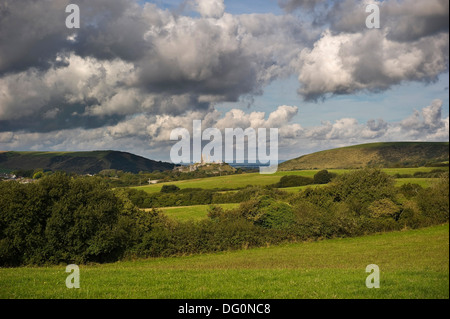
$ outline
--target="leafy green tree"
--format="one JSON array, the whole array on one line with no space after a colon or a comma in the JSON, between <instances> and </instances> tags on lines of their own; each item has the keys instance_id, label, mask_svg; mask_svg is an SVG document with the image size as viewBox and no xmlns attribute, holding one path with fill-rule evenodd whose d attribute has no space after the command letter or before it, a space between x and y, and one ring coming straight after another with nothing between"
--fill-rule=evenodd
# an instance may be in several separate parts
<instances>
[{"instance_id":1,"label":"leafy green tree","mask_svg":"<svg viewBox=\"0 0 450 319\"><path fill-rule=\"evenodd\" d=\"M329 172L327 171L329 170L322 170L320 171L314 175L314 184L326 184L330 182L335 175L336 177L336 175Z\"/></svg>"},{"instance_id":2,"label":"leafy green tree","mask_svg":"<svg viewBox=\"0 0 450 319\"><path fill-rule=\"evenodd\" d=\"M430 219L434 223L439 223L448 222L449 218L449 179L448 174L443 174L437 183L428 188L422 189L417 196L418 204L421 210L424 217Z\"/></svg>"},{"instance_id":3,"label":"leafy green tree","mask_svg":"<svg viewBox=\"0 0 450 319\"><path fill-rule=\"evenodd\" d=\"M400 207L397 205L391 200L387 198L382 198L384 199L377 200L372 203L371 204L368 208L369 212L370 212L369 216L375 218L382 218L384 217L398 219L400 212Z\"/></svg>"},{"instance_id":4,"label":"leafy green tree","mask_svg":"<svg viewBox=\"0 0 450 319\"><path fill-rule=\"evenodd\" d=\"M34 174L32 178L35 179L39 179L43 177L44 176L44 172L43 171L39 171L35 173Z\"/></svg>"},{"instance_id":5,"label":"leafy green tree","mask_svg":"<svg viewBox=\"0 0 450 319\"><path fill-rule=\"evenodd\" d=\"M367 207L374 201L386 198L395 201L397 191L394 185L395 183L394 179L390 176L378 169L366 168L337 176L330 188L330 189L334 195L334 201L338 202L343 201L349 204L352 210L360 214L368 214Z\"/></svg>"},{"instance_id":6,"label":"leafy green tree","mask_svg":"<svg viewBox=\"0 0 450 319\"><path fill-rule=\"evenodd\" d=\"M303 186L313 184L313 179L309 177L294 175L286 175L282 177L281 177L280 181L277 183L275 187L280 188Z\"/></svg>"},{"instance_id":7,"label":"leafy green tree","mask_svg":"<svg viewBox=\"0 0 450 319\"><path fill-rule=\"evenodd\" d=\"M81 263L91 261L113 261L119 259L129 249L140 242L144 233L149 230L149 225L155 222L154 216L139 210L126 198L108 188L101 178L92 178L71 177L61 173L57 173L42 177L38 182L30 184L8 183L0 182L0 265L37 264L67 262Z\"/></svg>"},{"instance_id":8,"label":"leafy green tree","mask_svg":"<svg viewBox=\"0 0 450 319\"><path fill-rule=\"evenodd\" d=\"M255 224L261 226L265 228L282 229L288 229L293 226L295 221L295 216L292 207L286 203L278 201L271 200L263 202L260 209L261 211L261 215Z\"/></svg>"},{"instance_id":9,"label":"leafy green tree","mask_svg":"<svg viewBox=\"0 0 450 319\"><path fill-rule=\"evenodd\" d=\"M163 185L160 191L162 193L174 193L180 190L180 188L178 186L174 185Z\"/></svg>"},{"instance_id":10,"label":"leafy green tree","mask_svg":"<svg viewBox=\"0 0 450 319\"><path fill-rule=\"evenodd\" d=\"M400 190L400 192L408 199L415 197L416 197L423 188L418 184L411 183L408 183L401 185Z\"/></svg>"}]
</instances>

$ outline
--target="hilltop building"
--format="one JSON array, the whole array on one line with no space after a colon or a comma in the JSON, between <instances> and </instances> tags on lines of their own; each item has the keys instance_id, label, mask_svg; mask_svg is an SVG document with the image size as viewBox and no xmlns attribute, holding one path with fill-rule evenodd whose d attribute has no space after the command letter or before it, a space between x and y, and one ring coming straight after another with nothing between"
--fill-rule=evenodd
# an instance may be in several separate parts
<instances>
[{"instance_id":1,"label":"hilltop building","mask_svg":"<svg viewBox=\"0 0 450 319\"><path fill-rule=\"evenodd\" d=\"M187 166L179 166L174 168L174 171L185 172L192 172L201 170L203 171L210 172L213 174L219 174L223 172L235 171L235 169L228 164L220 160L212 161L210 155L206 156L207 155L202 154L201 161Z\"/></svg>"}]
</instances>

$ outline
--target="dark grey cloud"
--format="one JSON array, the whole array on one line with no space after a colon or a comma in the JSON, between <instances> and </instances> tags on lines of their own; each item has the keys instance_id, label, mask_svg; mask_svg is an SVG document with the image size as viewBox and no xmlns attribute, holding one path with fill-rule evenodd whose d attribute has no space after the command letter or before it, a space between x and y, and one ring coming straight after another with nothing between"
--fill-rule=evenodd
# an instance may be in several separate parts
<instances>
[{"instance_id":1,"label":"dark grey cloud","mask_svg":"<svg viewBox=\"0 0 450 319\"><path fill-rule=\"evenodd\" d=\"M83 57L88 56L103 60L120 59L128 61L135 61L143 57L147 52L152 50L152 43L144 39L145 35L149 28L154 27L162 22L155 19L148 19L143 13L142 7L134 0L117 0L113 1L107 0L82 0L78 2L81 13L81 27L77 32L76 41L73 46L74 53Z\"/></svg>"},{"instance_id":2,"label":"dark grey cloud","mask_svg":"<svg viewBox=\"0 0 450 319\"><path fill-rule=\"evenodd\" d=\"M388 0L384 1L373 2L379 5L380 11L381 28L387 30L387 38L394 41L406 42L415 41L423 37L430 36L443 32L449 33L449 0L430 0L426 1L408 0ZM278 2L281 7L289 13L297 9L308 10L308 14L313 15L315 23L321 25L327 25L332 32L360 33L365 26L365 21L368 15L365 10L368 3L364 1L356 0L350 0L330 1L327 6L325 0L279 0ZM312 10L320 5L321 10Z\"/></svg>"},{"instance_id":3,"label":"dark grey cloud","mask_svg":"<svg viewBox=\"0 0 450 319\"><path fill-rule=\"evenodd\" d=\"M407 0L402 2L396 1L389 1L381 6L382 21L389 29L388 38L392 40L406 42L415 41L423 37L435 35L442 32L449 33L449 1L445 0L439 0L419 1Z\"/></svg>"},{"instance_id":4,"label":"dark grey cloud","mask_svg":"<svg viewBox=\"0 0 450 319\"><path fill-rule=\"evenodd\" d=\"M259 15L234 16L221 12L223 3L219 1L213 4L198 2L202 17L198 18L177 15L149 3L140 6L136 0L79 0L82 28L69 30L65 26L65 6L70 2L51 0L7 1L2 7L1 33L0 56L0 131L28 129L32 131L45 131L76 127L92 128L119 122L128 116L141 113L178 115L191 110L209 110L215 102L236 101L242 96L260 94L264 86L279 77L286 76L291 72L290 63L300 47L312 41L307 29L299 20L289 16Z\"/></svg>"},{"instance_id":5,"label":"dark grey cloud","mask_svg":"<svg viewBox=\"0 0 450 319\"><path fill-rule=\"evenodd\" d=\"M25 70L32 67L44 70L50 68L58 54L73 51L80 56L84 57L88 56L103 60L109 60L117 58L129 61L133 61L143 56L151 47L151 43L144 41L144 35L153 21L146 21L142 14L142 8L134 0L97 0L93 1L85 0L75 1L80 9L81 29L68 29L65 25L65 20L68 15L65 11L66 6L74 1L64 0L27 0L15 1L5 0L0 3L0 74L8 72L12 73ZM77 37L70 38L74 33Z\"/></svg>"},{"instance_id":6,"label":"dark grey cloud","mask_svg":"<svg viewBox=\"0 0 450 319\"><path fill-rule=\"evenodd\" d=\"M400 42L411 42L416 41L423 37L432 36L442 32L448 33L449 29L449 2L446 0L431 0L427 1L405 0L401 1L395 0L390 0L377 3L380 9L380 27L385 30L387 39ZM329 25L330 29L336 33L344 32L351 33L361 33L365 27L365 21L368 15L365 10L367 4L362 1L352 0L335 1L326 13L323 12L317 13L323 18L320 20ZM320 19L316 17L316 22Z\"/></svg>"},{"instance_id":7,"label":"dark grey cloud","mask_svg":"<svg viewBox=\"0 0 450 319\"><path fill-rule=\"evenodd\" d=\"M51 66L51 61L55 60L56 56L59 52L68 48L71 44L65 39L72 33L65 26L65 8L68 2L64 0L60 1L35 1L31 0L15 1L6 0L0 2L0 75L9 72L23 71L30 67L45 69Z\"/></svg>"},{"instance_id":8,"label":"dark grey cloud","mask_svg":"<svg viewBox=\"0 0 450 319\"><path fill-rule=\"evenodd\" d=\"M313 9L317 4L322 3L325 1L323 0L278 0L278 2L279 6L288 12L291 12L299 8Z\"/></svg>"}]
</instances>

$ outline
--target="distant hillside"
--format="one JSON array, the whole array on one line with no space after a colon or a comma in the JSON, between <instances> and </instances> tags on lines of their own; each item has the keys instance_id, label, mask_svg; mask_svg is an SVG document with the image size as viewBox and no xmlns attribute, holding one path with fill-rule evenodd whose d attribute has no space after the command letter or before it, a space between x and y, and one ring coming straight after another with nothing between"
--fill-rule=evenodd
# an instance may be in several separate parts
<instances>
[{"instance_id":1,"label":"distant hillside","mask_svg":"<svg viewBox=\"0 0 450 319\"><path fill-rule=\"evenodd\" d=\"M94 174L106 169L112 169L121 170L125 172L137 173L141 171L168 170L172 169L176 166L170 163L157 161L152 160L126 152L114 151L99 151L77 152L21 152L12 151L8 152L0 152L0 170L33 169L42 169L46 170L72 172L80 174Z\"/></svg>"},{"instance_id":2,"label":"distant hillside","mask_svg":"<svg viewBox=\"0 0 450 319\"><path fill-rule=\"evenodd\" d=\"M349 168L374 167L411 167L442 164L449 161L449 142L388 142L380 143L364 144L322 151L306 155L284 162L279 165L279 170L314 169Z\"/></svg>"}]
</instances>

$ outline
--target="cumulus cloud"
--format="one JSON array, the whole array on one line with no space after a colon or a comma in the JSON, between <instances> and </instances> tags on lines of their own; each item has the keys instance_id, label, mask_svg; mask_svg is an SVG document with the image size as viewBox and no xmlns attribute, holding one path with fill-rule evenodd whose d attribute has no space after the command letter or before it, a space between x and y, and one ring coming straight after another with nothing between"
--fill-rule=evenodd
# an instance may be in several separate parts
<instances>
[{"instance_id":1,"label":"cumulus cloud","mask_svg":"<svg viewBox=\"0 0 450 319\"><path fill-rule=\"evenodd\" d=\"M278 0L280 7L289 12L299 9L313 9L321 5L321 10L317 10L313 11L315 22L328 25L333 32L341 32L360 33L365 26L365 21L368 14L364 11L368 4L377 4L380 8L381 27L389 32L387 36L392 40L399 41L414 41L422 37L436 34L442 32L448 32L449 26L449 2L446 0L431 0L427 1L405 0L387 0L383 1L369 0L344 0L331 2L329 5L324 5L326 0Z\"/></svg>"},{"instance_id":2,"label":"cumulus cloud","mask_svg":"<svg viewBox=\"0 0 450 319\"><path fill-rule=\"evenodd\" d=\"M359 91L381 91L406 81L433 81L440 74L448 70L448 58L449 2L445 0L418 1L410 0L401 1L395 0L379 1L367 0L363 1L349 0L330 2L326 6L322 0L295 0L283 1L279 0L280 6L289 12L296 9L315 8L312 13L315 24L322 26L323 34L313 47L304 48L295 63L299 78L300 86L299 93L307 100L318 100L334 94L352 94ZM366 5L376 3L380 8L381 29L368 29L365 24L368 13L365 12Z\"/></svg>"},{"instance_id":3,"label":"cumulus cloud","mask_svg":"<svg viewBox=\"0 0 450 319\"><path fill-rule=\"evenodd\" d=\"M409 138L419 138L422 136L426 136L443 139L448 139L449 131L448 123L450 118L442 119L442 108L443 104L441 100L436 99L428 106L423 108L421 111L416 110L411 116L401 121L400 126L401 130L406 133Z\"/></svg>"},{"instance_id":4,"label":"cumulus cloud","mask_svg":"<svg viewBox=\"0 0 450 319\"><path fill-rule=\"evenodd\" d=\"M254 112L246 113L238 109L233 109L223 114L217 111L208 112L192 111L177 116L161 115L154 116L146 114L141 114L137 116L129 116L117 124L89 129L81 129L77 128L62 130L55 132L32 133L24 131L0 133L0 149L13 149L19 146L34 150L48 149L53 150L87 150L110 149L113 144L114 148L154 158L162 158L169 160L170 148L175 143L170 140L170 133L175 129L180 127L188 129L192 134L193 120L202 120L202 130L211 127L218 128L224 134L225 128L235 128L239 127L244 129L251 127L255 129L261 128L278 128L280 139L292 137L299 134L301 128L299 124L291 123L293 117L297 114L298 108L294 106L279 106L276 110L267 115L263 112Z\"/></svg>"},{"instance_id":5,"label":"cumulus cloud","mask_svg":"<svg viewBox=\"0 0 450 319\"><path fill-rule=\"evenodd\" d=\"M239 109L233 109L223 114L217 111L190 111L183 115L174 116L162 115L153 116L146 114L128 117L116 124L90 129L69 129L52 132L32 133L24 131L12 132L0 132L0 149L15 149L19 147L34 150L86 150L109 149L113 148L131 152L148 157L169 160L170 149L176 141L170 141L170 134L172 130L181 127L192 133L192 124L194 120L202 120L202 130L212 127L217 128L224 134L225 128L279 128L279 153L283 154L283 158L290 158L322 149L365 143L385 141L444 141L449 139L449 117L442 118L442 110L443 104L441 100L434 100L430 105L416 111L401 121L389 123L382 119L373 119L361 124L357 119L349 117L342 118L335 121L323 121L321 125L309 127L303 127L299 124L294 122L294 117L299 113L299 108L295 106L279 106L273 111L269 113L261 112L245 112Z\"/></svg>"},{"instance_id":6,"label":"cumulus cloud","mask_svg":"<svg viewBox=\"0 0 450 319\"><path fill-rule=\"evenodd\" d=\"M201 15L201 16L206 17L219 18L223 16L225 8L224 1L222 0L195 0L196 4L196 8Z\"/></svg>"},{"instance_id":7,"label":"cumulus cloud","mask_svg":"<svg viewBox=\"0 0 450 319\"><path fill-rule=\"evenodd\" d=\"M320 39L314 45L312 49L306 48L301 51L295 64L299 73L299 81L301 85L299 92L307 100L316 100L324 97L328 94L351 94L362 90L373 91L385 90L394 85L407 81L434 81L438 75L448 70L448 34L442 33L436 36L423 38L414 42L404 43L389 40L382 31L371 30L364 33L341 33L334 35L329 31L325 31Z\"/></svg>"},{"instance_id":8,"label":"cumulus cloud","mask_svg":"<svg viewBox=\"0 0 450 319\"><path fill-rule=\"evenodd\" d=\"M302 154L319 150L364 143L388 141L445 141L449 139L449 117L442 118L442 112L443 104L441 100L436 99L429 105L413 112L414 113L401 121L388 123L383 119L372 119L364 123L360 123L357 119L348 117L339 119L333 122L327 121L323 121L320 126L304 127L295 138L286 139L283 153L287 155L287 158L302 155L295 149L302 149Z\"/></svg>"},{"instance_id":9,"label":"cumulus cloud","mask_svg":"<svg viewBox=\"0 0 450 319\"><path fill-rule=\"evenodd\" d=\"M43 131L65 127L94 127L116 123L128 115L141 113L177 115L193 110L209 110L216 102L237 101L240 97L262 93L263 88L273 80L291 74L290 62L299 50L311 41L311 35L301 22L293 17L268 14L235 16L224 13L223 1L202 0L196 2L201 18L176 15L151 3L140 5L135 0L80 0L81 28L74 31L64 27L66 1L44 1L39 4L27 0L2 3L0 26L0 131L27 129L31 131ZM47 38L53 43L45 47L40 41Z\"/></svg>"}]
</instances>

